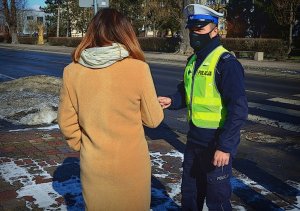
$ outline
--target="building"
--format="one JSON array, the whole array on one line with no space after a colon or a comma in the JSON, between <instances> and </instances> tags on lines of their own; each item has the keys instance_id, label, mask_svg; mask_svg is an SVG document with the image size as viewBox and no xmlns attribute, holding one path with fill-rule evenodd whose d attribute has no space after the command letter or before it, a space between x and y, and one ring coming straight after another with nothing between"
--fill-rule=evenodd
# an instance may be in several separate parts
<instances>
[{"instance_id":1,"label":"building","mask_svg":"<svg viewBox=\"0 0 300 211\"><path fill-rule=\"evenodd\" d=\"M32 35L37 32L36 25L37 27L37 23L41 23L45 26L45 13L41 11L37 10L36 10L24 9L26 10L21 10L17 11L17 27L18 25L17 31L18 35L23 35L27 36ZM0 36L4 36L6 32L7 24L5 18L4 11L0 9Z\"/></svg>"},{"instance_id":2,"label":"building","mask_svg":"<svg viewBox=\"0 0 300 211\"><path fill-rule=\"evenodd\" d=\"M37 28L36 28L38 24L43 24L45 27L45 14L43 11L37 10L28 9L26 10L22 10L18 12L18 33L21 35L32 35L36 33L37 33Z\"/></svg>"}]
</instances>

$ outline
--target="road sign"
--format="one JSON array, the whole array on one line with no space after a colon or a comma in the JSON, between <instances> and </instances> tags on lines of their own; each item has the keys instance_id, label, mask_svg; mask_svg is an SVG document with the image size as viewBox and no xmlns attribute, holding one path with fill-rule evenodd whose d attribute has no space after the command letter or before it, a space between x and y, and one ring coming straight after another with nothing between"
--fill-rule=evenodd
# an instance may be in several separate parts
<instances>
[{"instance_id":1,"label":"road sign","mask_svg":"<svg viewBox=\"0 0 300 211\"><path fill-rule=\"evenodd\" d=\"M94 0L79 0L79 6L82 7L93 7L94 5ZM97 4L97 7L103 8L105 7L109 7L109 0L96 0Z\"/></svg>"},{"instance_id":2,"label":"road sign","mask_svg":"<svg viewBox=\"0 0 300 211\"><path fill-rule=\"evenodd\" d=\"M97 0L98 7L104 8L105 7L109 7L109 0Z\"/></svg>"}]
</instances>

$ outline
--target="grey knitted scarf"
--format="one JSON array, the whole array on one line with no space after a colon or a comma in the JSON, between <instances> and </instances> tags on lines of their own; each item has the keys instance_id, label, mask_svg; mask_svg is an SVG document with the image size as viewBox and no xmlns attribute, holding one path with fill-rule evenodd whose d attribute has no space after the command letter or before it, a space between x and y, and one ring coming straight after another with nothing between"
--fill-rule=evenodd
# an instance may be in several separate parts
<instances>
[{"instance_id":1,"label":"grey knitted scarf","mask_svg":"<svg viewBox=\"0 0 300 211\"><path fill-rule=\"evenodd\" d=\"M122 45L117 43L114 43L110 46L89 48L82 51L80 58L78 62L83 66L95 69L108 67L109 66L129 56L128 52Z\"/></svg>"}]
</instances>

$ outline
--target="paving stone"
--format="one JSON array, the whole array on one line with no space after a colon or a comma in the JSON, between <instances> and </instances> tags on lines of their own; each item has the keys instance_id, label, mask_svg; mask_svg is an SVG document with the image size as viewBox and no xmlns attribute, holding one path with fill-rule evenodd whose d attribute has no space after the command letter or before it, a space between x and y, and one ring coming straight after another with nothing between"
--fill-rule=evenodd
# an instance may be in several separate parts
<instances>
[{"instance_id":1,"label":"paving stone","mask_svg":"<svg viewBox=\"0 0 300 211\"><path fill-rule=\"evenodd\" d=\"M15 190L7 190L5 191L1 191L0 194L0 199L1 203L2 201L6 201L11 200L16 198L17 194Z\"/></svg>"},{"instance_id":2,"label":"paving stone","mask_svg":"<svg viewBox=\"0 0 300 211\"><path fill-rule=\"evenodd\" d=\"M37 184L45 183L52 182L52 178L47 178L40 176L35 176L34 180L36 183Z\"/></svg>"},{"instance_id":3,"label":"paving stone","mask_svg":"<svg viewBox=\"0 0 300 211\"><path fill-rule=\"evenodd\" d=\"M5 201L1 201L0 204L0 211L24 211L29 209L26 207L26 203L25 200L17 199L12 199L14 200Z\"/></svg>"},{"instance_id":4,"label":"paving stone","mask_svg":"<svg viewBox=\"0 0 300 211\"><path fill-rule=\"evenodd\" d=\"M72 152L70 153L65 153L64 155L67 157L72 157L79 158L80 157L80 153L76 152Z\"/></svg>"}]
</instances>

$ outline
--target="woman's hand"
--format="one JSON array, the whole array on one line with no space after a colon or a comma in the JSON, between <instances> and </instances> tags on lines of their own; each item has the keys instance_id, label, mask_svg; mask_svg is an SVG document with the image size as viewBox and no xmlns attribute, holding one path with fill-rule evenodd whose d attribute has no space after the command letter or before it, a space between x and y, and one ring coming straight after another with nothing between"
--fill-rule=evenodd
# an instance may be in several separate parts
<instances>
[{"instance_id":1,"label":"woman's hand","mask_svg":"<svg viewBox=\"0 0 300 211\"><path fill-rule=\"evenodd\" d=\"M171 100L172 102L171 98L167 97L165 97L159 96L158 99L159 103L163 109L168 108L171 104Z\"/></svg>"}]
</instances>

